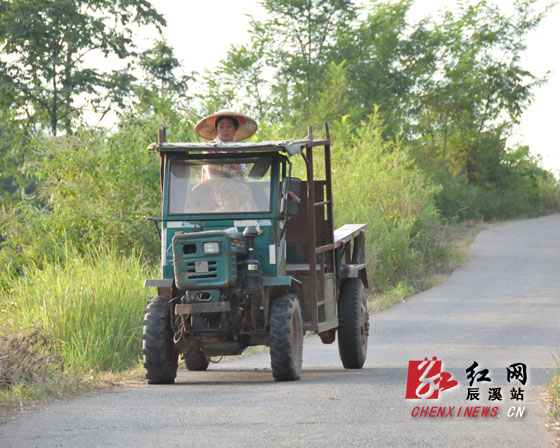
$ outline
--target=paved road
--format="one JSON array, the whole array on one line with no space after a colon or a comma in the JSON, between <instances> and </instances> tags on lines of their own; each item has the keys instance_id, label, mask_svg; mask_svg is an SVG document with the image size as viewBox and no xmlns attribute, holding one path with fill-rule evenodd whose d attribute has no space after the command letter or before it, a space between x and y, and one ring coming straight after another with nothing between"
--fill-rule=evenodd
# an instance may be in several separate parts
<instances>
[{"instance_id":1,"label":"paved road","mask_svg":"<svg viewBox=\"0 0 560 448\"><path fill-rule=\"evenodd\" d=\"M364 370L346 371L340 367L336 345L324 346L316 336L306 339L302 380L294 383L273 383L267 354L256 355L230 363L213 365L211 371L200 373L182 371L175 386L140 386L54 403L36 411L24 413L0 427L0 447L72 447L285 446L363 447L368 446L468 447L473 446L548 447L553 437L545 431L545 411L540 395L552 375L560 350L560 219L558 215L504 225L482 232L472 245L468 262L460 268L443 284L373 316L369 355ZM435 355L443 361L443 370L451 373L460 385L441 393L439 400L405 400L408 361ZM528 366L528 383L523 387L524 401L512 401L505 367L520 362ZM465 369L474 362L487 369L491 383L475 382L481 393L480 402L466 400L468 385ZM498 416L479 418L456 417L458 407L477 406L498 406ZM454 407L453 417L429 418L411 416L416 406ZM502 401L488 401L489 387L502 389ZM524 417L507 417L508 409L524 408Z\"/></svg>"}]
</instances>

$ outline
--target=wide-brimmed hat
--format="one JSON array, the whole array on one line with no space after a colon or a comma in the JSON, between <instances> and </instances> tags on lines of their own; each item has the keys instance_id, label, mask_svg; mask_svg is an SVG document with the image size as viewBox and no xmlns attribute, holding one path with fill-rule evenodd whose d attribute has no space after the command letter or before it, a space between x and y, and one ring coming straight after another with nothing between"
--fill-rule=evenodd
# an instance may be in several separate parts
<instances>
[{"instance_id":1,"label":"wide-brimmed hat","mask_svg":"<svg viewBox=\"0 0 560 448\"><path fill-rule=\"evenodd\" d=\"M231 111L223 110L225 111L219 111L209 116L202 119L196 124L195 129L198 135L208 140L213 140L218 135L216 127L216 120L220 117L230 117L238 120L239 126L234 136L234 140L241 141L251 137L256 132L258 127L256 122L251 118L243 114Z\"/></svg>"}]
</instances>

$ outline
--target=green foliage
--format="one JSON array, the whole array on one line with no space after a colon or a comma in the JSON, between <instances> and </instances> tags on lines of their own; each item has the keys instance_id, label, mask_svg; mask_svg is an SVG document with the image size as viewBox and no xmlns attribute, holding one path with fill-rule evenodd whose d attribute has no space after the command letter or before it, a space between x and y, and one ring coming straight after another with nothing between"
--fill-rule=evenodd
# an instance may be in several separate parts
<instances>
[{"instance_id":1,"label":"green foliage","mask_svg":"<svg viewBox=\"0 0 560 448\"><path fill-rule=\"evenodd\" d=\"M413 90L422 78L432 73L434 65L434 48L438 47L435 38L427 28L425 21L417 25L409 24L405 17L413 2L409 0L395 2L370 2L366 11L367 15L353 26L342 28L337 35L337 43L331 51L330 57L339 63L345 61L348 80L348 94L354 99L355 107L359 107L358 120L366 119L374 105L378 107L385 124L385 133L394 137L399 133L407 119L408 105L421 92Z\"/></svg>"},{"instance_id":2,"label":"green foliage","mask_svg":"<svg viewBox=\"0 0 560 448\"><path fill-rule=\"evenodd\" d=\"M356 108L352 101L350 94L347 88L348 82L348 72L345 60L338 64L332 62L328 64L319 84L322 88L317 94L316 101L310 103L310 123L315 126L324 123L331 123L344 117L352 117L357 115Z\"/></svg>"},{"instance_id":3,"label":"green foliage","mask_svg":"<svg viewBox=\"0 0 560 448\"><path fill-rule=\"evenodd\" d=\"M159 245L154 226L146 218L160 216L160 161L157 153L146 151L147 146L156 141L158 128L166 127L175 141L194 141L194 123L187 117L169 113L167 119L146 115L124 117L118 130L111 134L101 131L85 130L61 137L39 137L32 139L22 148L13 148L26 151L27 159L15 172L34 186L32 193L23 191L17 197L6 191L0 214L0 233L5 241L0 243L0 262L8 271L17 272L25 264L57 259L68 242L80 252L92 246L107 244L127 252L135 249L147 260L158 260Z\"/></svg>"},{"instance_id":4,"label":"green foliage","mask_svg":"<svg viewBox=\"0 0 560 448\"><path fill-rule=\"evenodd\" d=\"M145 75L144 82L135 88L140 107L162 115L181 111L188 105L187 84L192 78L181 72L180 63L173 55L173 48L164 40L156 40L153 46L140 55L139 65Z\"/></svg>"},{"instance_id":5,"label":"green foliage","mask_svg":"<svg viewBox=\"0 0 560 448\"><path fill-rule=\"evenodd\" d=\"M10 0L0 3L0 81L4 95L0 99L21 117L22 126L36 125L42 128L47 125L53 135L57 134L60 122L67 133L72 132L74 120L81 115L81 108L75 104L77 98L89 95L90 103L100 110L106 111L112 107L112 103L122 104L130 91L130 85L133 79L127 67L106 71L89 67L84 60L87 53L94 52L103 57L113 55L123 60L135 54L135 47L132 40L132 26L153 24L158 28L166 23L147 0L120 0L116 2L107 0Z\"/></svg>"},{"instance_id":6,"label":"green foliage","mask_svg":"<svg viewBox=\"0 0 560 448\"><path fill-rule=\"evenodd\" d=\"M16 193L20 190L30 192L34 187L34 183L32 179L26 178L22 165L25 149L30 137L24 132L12 121L7 117L2 117L2 112L0 109L0 207L9 203L13 200Z\"/></svg>"},{"instance_id":7,"label":"green foliage","mask_svg":"<svg viewBox=\"0 0 560 448\"><path fill-rule=\"evenodd\" d=\"M505 152L499 164L494 167L494 181L483 185L469 184L464 178L448 175L437 178L443 187L437 196L437 204L443 215L453 220L489 220L508 219L518 217L528 217L557 212L560 208L560 185L553 175L538 166L538 160L531 156L526 145L513 150ZM437 170L431 176L437 176Z\"/></svg>"},{"instance_id":8,"label":"green foliage","mask_svg":"<svg viewBox=\"0 0 560 448\"><path fill-rule=\"evenodd\" d=\"M547 399L549 406L548 416L551 420L552 424L548 426L555 432L556 446L560 446L560 366L557 359L555 357L557 365L555 374L551 382L547 388Z\"/></svg>"},{"instance_id":9,"label":"green foliage","mask_svg":"<svg viewBox=\"0 0 560 448\"><path fill-rule=\"evenodd\" d=\"M333 158L333 190L335 197L335 217L337 224L362 222L368 224L367 238L369 254L369 272L377 289L382 290L400 283L413 284L423 277L426 267L443 255L443 249L439 243L437 233L441 221L435 203L434 196L438 190L415 165L399 141L388 141L383 138L383 130L378 115L374 114L347 138L341 140L337 137L334 145L336 149ZM347 122L339 122L337 128L349 126ZM341 135L350 134L349 130Z\"/></svg>"},{"instance_id":10,"label":"green foliage","mask_svg":"<svg viewBox=\"0 0 560 448\"><path fill-rule=\"evenodd\" d=\"M251 46L233 47L219 69L218 76L209 76L212 87L219 87L217 80L226 80L221 97L228 97L228 104L237 104L252 105L259 119L265 117L261 114L266 113L269 120L295 123L312 119L311 108L323 86L321 81L325 69L331 59L330 55L336 44L336 35L348 27L356 15L356 8L350 0L268 0L261 3L269 15L265 21L252 20ZM267 84L263 84L263 71L272 71L273 75Z\"/></svg>"},{"instance_id":11,"label":"green foliage","mask_svg":"<svg viewBox=\"0 0 560 448\"><path fill-rule=\"evenodd\" d=\"M52 358L60 357L63 367L74 375L127 368L139 358L140 349L142 312L148 297L148 292L142 290L143 280L157 274L143 265L135 252L127 256L107 246L92 246L83 256L69 246L57 262L46 264L41 268L31 264L25 266L22 276L2 279L5 286L0 291L0 339L9 338L9 334L21 328L41 328L41 334L36 336L41 339L43 334L52 335L52 342L46 345ZM37 368L29 369L30 373L43 370L43 362ZM26 344L33 349L38 344ZM19 380L26 379L20 375Z\"/></svg>"},{"instance_id":12,"label":"green foliage","mask_svg":"<svg viewBox=\"0 0 560 448\"><path fill-rule=\"evenodd\" d=\"M264 51L263 42L258 43L254 42L252 49L245 45L231 47L226 57L214 72L206 72L204 82L206 89L198 95L204 106L203 114L209 114L220 109L233 109L247 112L252 111L255 118L265 120L270 110L270 106L267 102L265 92L267 83L262 76L262 71L264 67Z\"/></svg>"},{"instance_id":13,"label":"green foliage","mask_svg":"<svg viewBox=\"0 0 560 448\"><path fill-rule=\"evenodd\" d=\"M434 64L430 77L421 79L417 88L423 93L415 98L416 106L409 120L409 136L416 156L423 165L434 166L442 173L449 173L455 177L464 177L468 183L487 188L496 187L500 189L502 163L506 152L505 141L512 128L531 101L534 88L543 82L520 65L520 56L525 47L525 35L538 25L544 14L535 12L533 8L534 0L526 0L517 2L513 16L506 16L498 9L482 1L475 4L460 4L456 12L445 12L438 23L431 21L431 34L436 45L432 48Z\"/></svg>"},{"instance_id":14,"label":"green foliage","mask_svg":"<svg viewBox=\"0 0 560 448\"><path fill-rule=\"evenodd\" d=\"M154 227L146 218L160 216L159 167L159 156L146 150L148 145L156 140L157 128L167 125L176 126L177 131L172 131L178 138L192 139L192 124L179 121L174 124L155 120L131 117L129 123L123 122L120 129L112 135L94 131L83 131L74 135L54 138L38 138L31 141L28 148L29 158L26 164L26 172L38 183L38 189L31 195L27 195L21 200L0 210L0 232L6 240L0 253L0 261L8 270L17 271L25 263L56 259L68 241L78 250L107 243L122 250L129 251L134 248L147 259L157 259L159 248Z\"/></svg>"}]
</instances>

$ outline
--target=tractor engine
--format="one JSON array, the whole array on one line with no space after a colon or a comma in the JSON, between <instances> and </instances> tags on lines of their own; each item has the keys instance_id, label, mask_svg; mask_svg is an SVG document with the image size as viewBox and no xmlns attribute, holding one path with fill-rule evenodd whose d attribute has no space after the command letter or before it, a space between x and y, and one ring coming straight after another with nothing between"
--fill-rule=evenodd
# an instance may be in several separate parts
<instances>
[{"instance_id":1,"label":"tractor engine","mask_svg":"<svg viewBox=\"0 0 560 448\"><path fill-rule=\"evenodd\" d=\"M235 231L204 231L189 233L176 233L172 241L174 272L176 285L180 290L198 291L206 289L220 289L234 286L239 276L240 261L248 252L247 242L243 235Z\"/></svg>"},{"instance_id":2,"label":"tractor engine","mask_svg":"<svg viewBox=\"0 0 560 448\"><path fill-rule=\"evenodd\" d=\"M238 328L242 329L254 323L255 318L253 308L255 303L260 302L262 278L259 262L254 258L253 249L254 235L246 236L233 229L222 231L206 231L187 233L180 232L174 235L172 243L175 285L185 293L180 299L178 309L189 310L188 322L177 322L182 331L192 334L214 334L219 333L223 335L236 333Z\"/></svg>"}]
</instances>

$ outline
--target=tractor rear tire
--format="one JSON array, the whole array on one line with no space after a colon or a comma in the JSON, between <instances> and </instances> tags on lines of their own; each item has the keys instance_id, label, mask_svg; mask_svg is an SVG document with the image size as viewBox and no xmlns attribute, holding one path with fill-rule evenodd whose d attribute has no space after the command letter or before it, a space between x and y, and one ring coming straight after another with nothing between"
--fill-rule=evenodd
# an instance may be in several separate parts
<instances>
[{"instance_id":1,"label":"tractor rear tire","mask_svg":"<svg viewBox=\"0 0 560 448\"><path fill-rule=\"evenodd\" d=\"M170 384L174 383L178 366L178 358L179 354L173 343L173 335L170 323L169 301L167 297L158 296L150 299L146 308L143 326L143 346L142 350L143 358L143 364L145 368L148 384Z\"/></svg>"},{"instance_id":2,"label":"tractor rear tire","mask_svg":"<svg viewBox=\"0 0 560 448\"><path fill-rule=\"evenodd\" d=\"M302 364L303 338L303 323L299 301L294 294L284 293L274 300L271 308L270 319L270 346L271 364L273 376L276 381L292 381L300 379Z\"/></svg>"},{"instance_id":3,"label":"tractor rear tire","mask_svg":"<svg viewBox=\"0 0 560 448\"><path fill-rule=\"evenodd\" d=\"M204 371L208 369L209 363L209 358L201 351L196 351L196 349L192 349L185 357L185 365L189 371Z\"/></svg>"},{"instance_id":4,"label":"tractor rear tire","mask_svg":"<svg viewBox=\"0 0 560 448\"><path fill-rule=\"evenodd\" d=\"M339 355L343 365L347 369L361 369L364 363L367 355L367 347L369 331L369 316L367 308L367 301L362 280L358 278L350 278L344 280L341 286L338 308L338 317L339 321L338 334Z\"/></svg>"}]
</instances>

